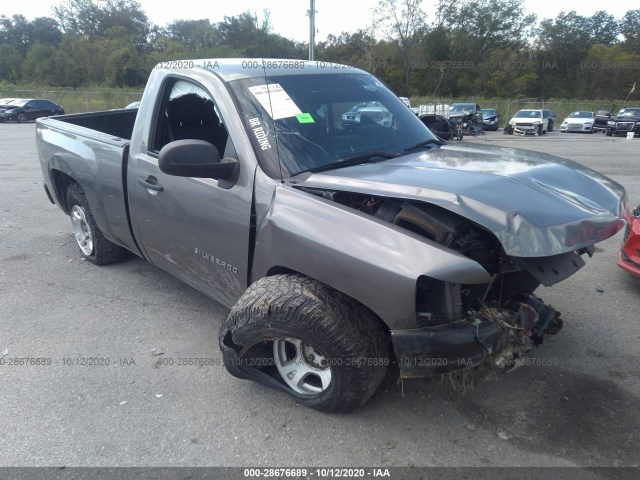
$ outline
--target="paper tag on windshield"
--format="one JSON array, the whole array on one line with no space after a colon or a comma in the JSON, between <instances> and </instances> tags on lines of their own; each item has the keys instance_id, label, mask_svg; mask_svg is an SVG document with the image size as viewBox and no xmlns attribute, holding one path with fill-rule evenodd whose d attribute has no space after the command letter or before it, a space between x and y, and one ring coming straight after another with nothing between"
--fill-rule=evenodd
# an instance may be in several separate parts
<instances>
[{"instance_id":1,"label":"paper tag on windshield","mask_svg":"<svg viewBox=\"0 0 640 480\"><path fill-rule=\"evenodd\" d=\"M273 120L296 116L302 112L281 86L277 84L261 85L249 87L249 91L253 94Z\"/></svg>"}]
</instances>

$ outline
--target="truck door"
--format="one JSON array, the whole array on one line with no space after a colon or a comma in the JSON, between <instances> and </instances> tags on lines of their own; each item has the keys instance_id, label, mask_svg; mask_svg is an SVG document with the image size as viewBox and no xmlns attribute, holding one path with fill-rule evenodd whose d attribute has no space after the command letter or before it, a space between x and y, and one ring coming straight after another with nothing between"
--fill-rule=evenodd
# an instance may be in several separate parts
<instances>
[{"instance_id":1,"label":"truck door","mask_svg":"<svg viewBox=\"0 0 640 480\"><path fill-rule=\"evenodd\" d=\"M225 117L233 113L223 111L214 97L202 86L187 79L167 77L157 102L146 151L133 152L128 171L131 204L132 225L141 249L152 263L227 306L232 306L247 287L247 280L253 176L242 158L238 158L233 141L225 125ZM240 159L240 175L236 183L230 188L214 179L178 177L162 173L158 167L158 153L166 143L183 139L197 139L209 141L217 147L221 157L234 157Z\"/></svg>"}]
</instances>

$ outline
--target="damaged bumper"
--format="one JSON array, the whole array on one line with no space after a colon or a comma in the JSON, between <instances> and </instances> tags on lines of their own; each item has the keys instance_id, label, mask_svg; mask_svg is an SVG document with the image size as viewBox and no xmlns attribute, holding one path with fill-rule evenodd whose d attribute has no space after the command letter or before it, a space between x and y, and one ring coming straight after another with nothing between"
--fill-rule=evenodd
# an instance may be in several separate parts
<instances>
[{"instance_id":1,"label":"damaged bumper","mask_svg":"<svg viewBox=\"0 0 640 480\"><path fill-rule=\"evenodd\" d=\"M519 358L534 346L542 343L545 334L556 334L562 327L562 321L558 312L533 295L529 295L519 301L509 303L506 308L486 307L479 311L469 312L467 319L436 326L409 330L392 330L392 341L401 376L405 378L437 376L444 373L478 366L486 362L494 368L509 371L519 366Z\"/></svg>"}]
</instances>

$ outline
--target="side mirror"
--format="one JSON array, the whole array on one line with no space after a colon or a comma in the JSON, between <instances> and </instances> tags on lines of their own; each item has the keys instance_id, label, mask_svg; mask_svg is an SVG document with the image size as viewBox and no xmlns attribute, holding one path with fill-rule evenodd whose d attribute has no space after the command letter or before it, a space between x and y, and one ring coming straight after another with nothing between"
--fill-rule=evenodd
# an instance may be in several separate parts
<instances>
[{"instance_id":1,"label":"side mirror","mask_svg":"<svg viewBox=\"0 0 640 480\"><path fill-rule=\"evenodd\" d=\"M191 139L173 141L165 145L159 153L158 165L160 170L169 175L187 177L218 179L220 188L229 188L234 185L239 173L239 163L237 159L231 158L220 159L220 154L217 148L207 141Z\"/></svg>"}]
</instances>

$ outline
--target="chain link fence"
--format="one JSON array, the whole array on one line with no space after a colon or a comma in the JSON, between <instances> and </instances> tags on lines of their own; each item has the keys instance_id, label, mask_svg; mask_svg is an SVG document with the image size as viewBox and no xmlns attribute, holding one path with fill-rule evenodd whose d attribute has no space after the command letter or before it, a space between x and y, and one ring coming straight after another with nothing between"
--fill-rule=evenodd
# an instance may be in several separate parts
<instances>
[{"instance_id":1,"label":"chain link fence","mask_svg":"<svg viewBox=\"0 0 640 480\"><path fill-rule=\"evenodd\" d=\"M100 91L86 91L66 90L62 89L56 90L19 89L5 88L0 87L0 98L40 98L49 100L58 104L62 105L67 114L123 108L132 102L139 101L142 96L142 92L128 92L116 90Z\"/></svg>"}]
</instances>

